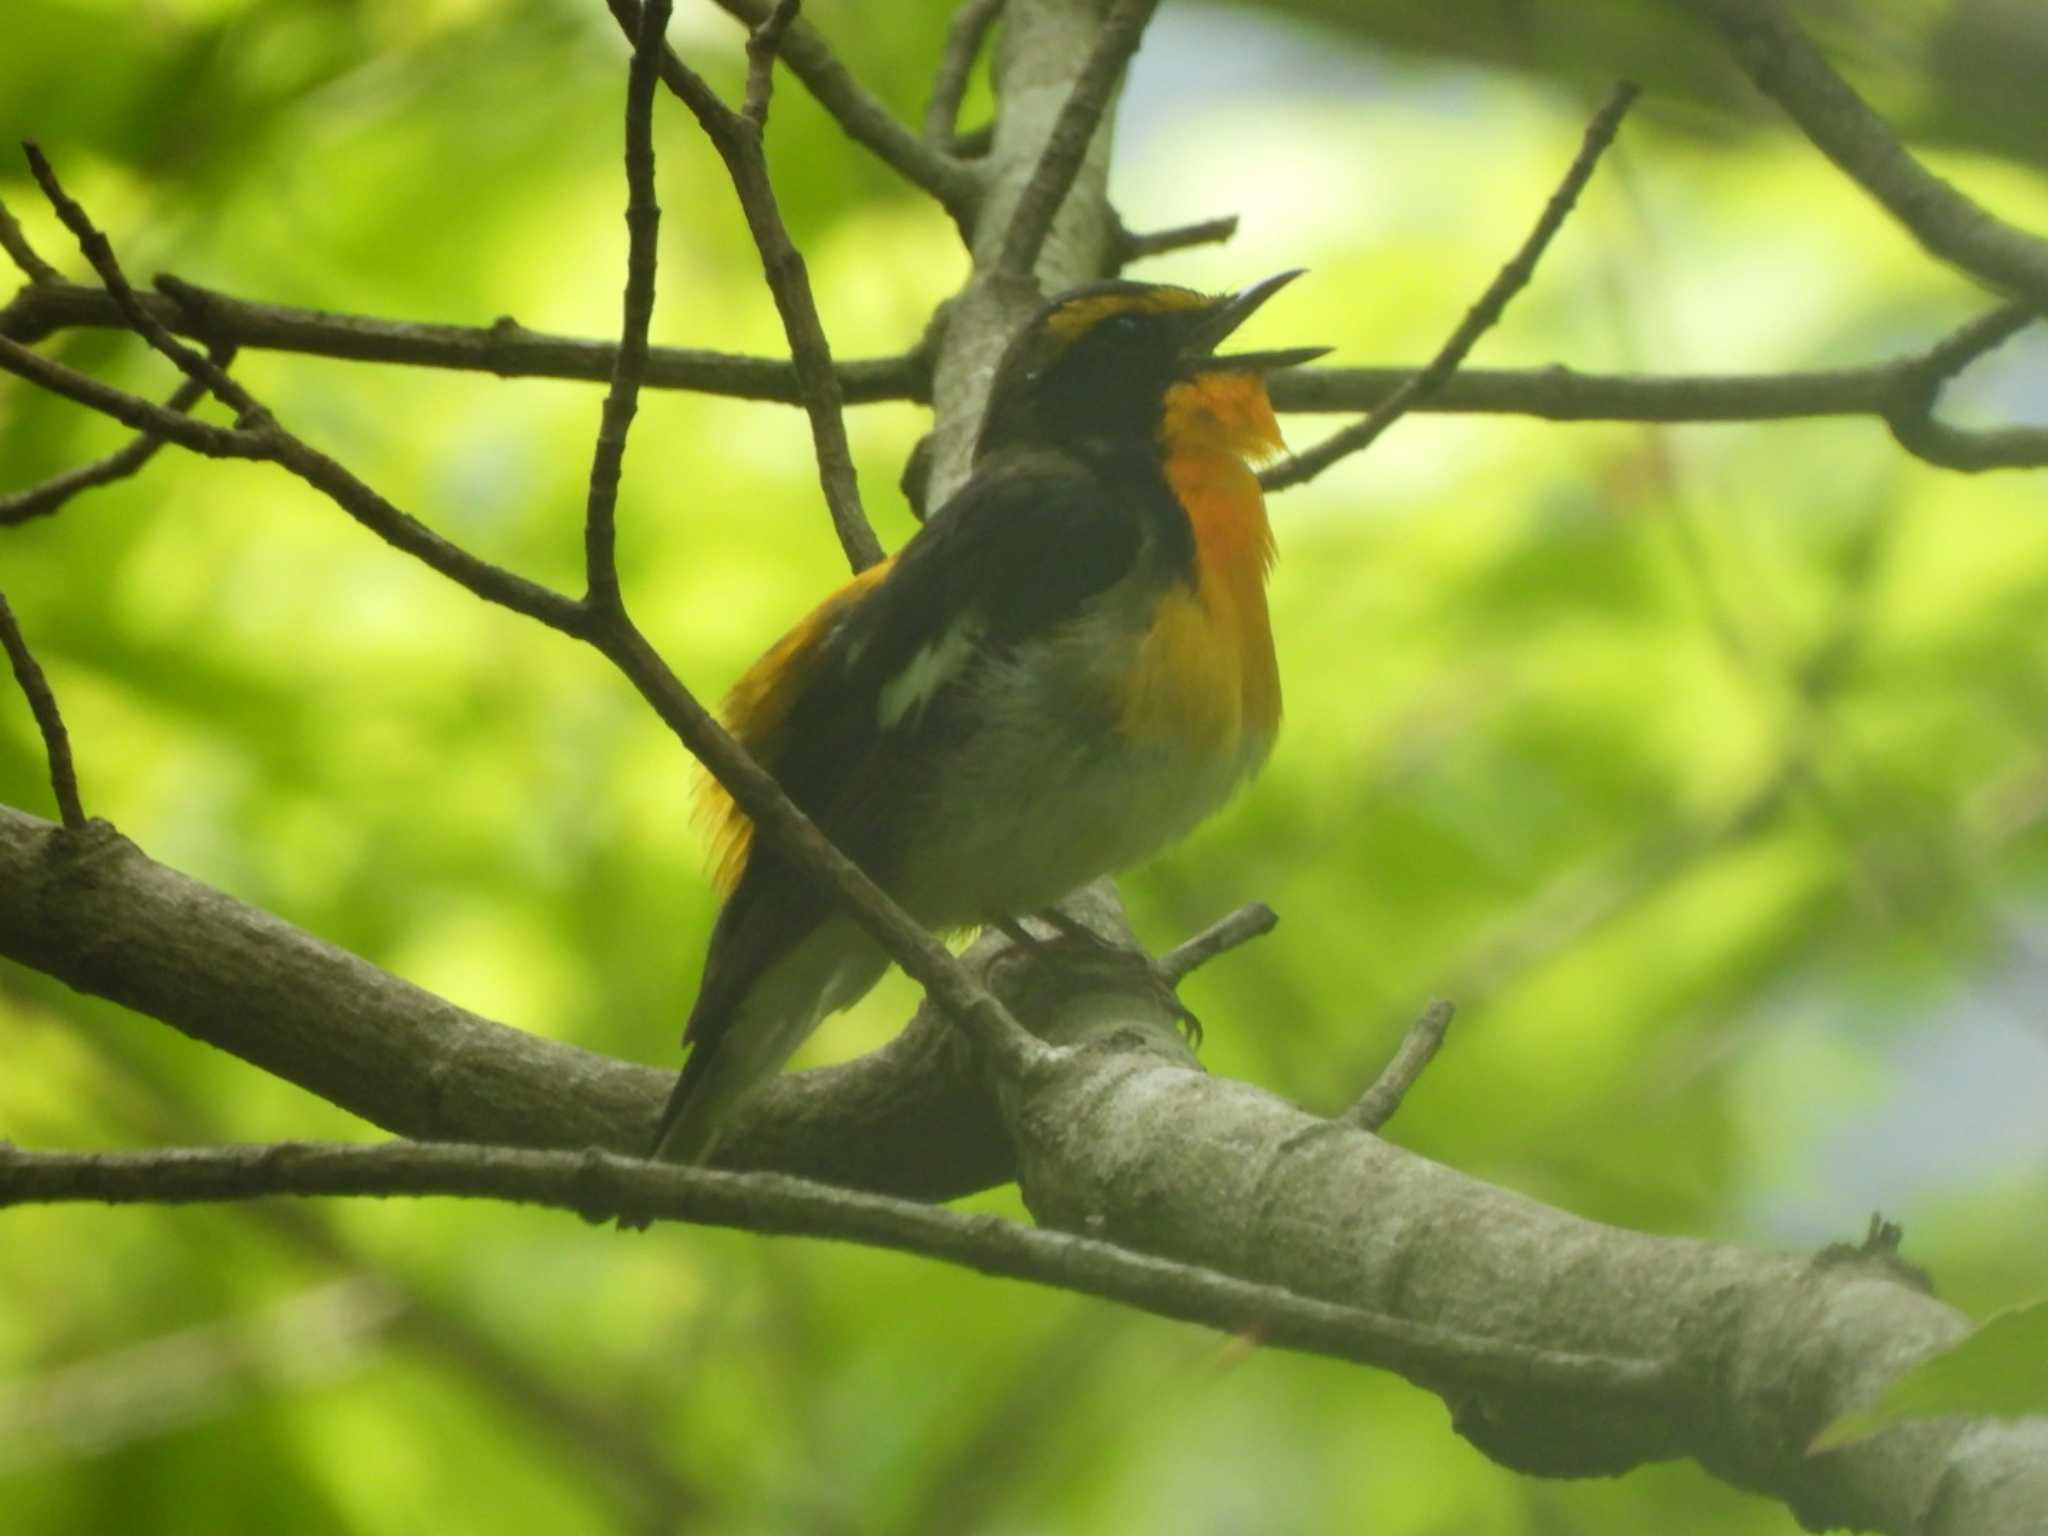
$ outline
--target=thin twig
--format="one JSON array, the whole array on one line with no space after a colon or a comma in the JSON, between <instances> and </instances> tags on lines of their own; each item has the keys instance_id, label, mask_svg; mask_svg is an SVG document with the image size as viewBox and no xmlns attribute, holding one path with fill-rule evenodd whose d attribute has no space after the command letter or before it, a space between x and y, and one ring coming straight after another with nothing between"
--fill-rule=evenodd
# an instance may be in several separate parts
<instances>
[{"instance_id":1,"label":"thin twig","mask_svg":"<svg viewBox=\"0 0 2048 1536\"><path fill-rule=\"evenodd\" d=\"M2048 429L2033 426L1998 429L1964 429L1940 421L1934 413L1944 386L1955 377L2037 319L2027 304L2013 303L1990 312L1956 331L1928 352L1912 372L1918 392L1908 405L1885 415L1887 424L1898 444L1924 460L1953 468L1972 471L2048 465Z\"/></svg>"},{"instance_id":2,"label":"thin twig","mask_svg":"<svg viewBox=\"0 0 2048 1536\"><path fill-rule=\"evenodd\" d=\"M1583 374L1560 366L1536 371L1461 369L1427 399L1410 401L1409 409L1527 415L1555 421L1635 421L1709 424L1857 414L1882 418L1903 447L1935 466L1966 471L2048 467L2048 429L2031 427L1971 431L1948 426L1931 416L1944 384L2020 330L2032 319L2026 306L2012 303L1976 316L1923 351L1861 367L1775 374L1676 376ZM1328 368L1286 370L1269 385L1277 409L1296 412L1347 409L1386 402L1419 375L1398 369Z\"/></svg>"},{"instance_id":3,"label":"thin twig","mask_svg":"<svg viewBox=\"0 0 2048 1536\"><path fill-rule=\"evenodd\" d=\"M123 447L97 461L62 472L37 485L0 497L0 526L12 526L55 513L77 495L137 474L164 444L164 438L145 430ZM163 403L163 409L183 416L208 395L204 384L185 378Z\"/></svg>"},{"instance_id":4,"label":"thin twig","mask_svg":"<svg viewBox=\"0 0 2048 1536\"><path fill-rule=\"evenodd\" d=\"M1302 483L1345 456L1366 449L1418 401L1441 389L1482 335L1496 323L1513 297L1528 283L1543 252L1567 217L1639 91L1635 85L1625 82L1616 86L1588 125L1580 149L1528 237L1465 316L1433 360L1359 422L1328 437L1322 443L1266 472L1260 479L1269 490Z\"/></svg>"},{"instance_id":5,"label":"thin twig","mask_svg":"<svg viewBox=\"0 0 2048 1536\"><path fill-rule=\"evenodd\" d=\"M1673 0L1678 8L1705 20L1721 33L1735 59L1754 84L1792 118L1812 143L1935 256L2048 314L2048 240L2001 220L1921 164L1901 146L1887 124L1831 66L1779 0Z\"/></svg>"},{"instance_id":6,"label":"thin twig","mask_svg":"<svg viewBox=\"0 0 2048 1536\"><path fill-rule=\"evenodd\" d=\"M934 197L958 223L966 224L980 195L980 179L970 168L920 138L896 118L886 105L860 85L818 34L807 24L799 21L788 29L777 50L780 58L855 143L860 144L909 181ZM720 7L755 31L773 12L775 0L716 0ZM637 10L637 0L607 0L616 17L624 4Z\"/></svg>"},{"instance_id":7,"label":"thin twig","mask_svg":"<svg viewBox=\"0 0 2048 1536\"><path fill-rule=\"evenodd\" d=\"M773 91L773 67L785 37L800 8L799 0L778 0L768 17L750 31L746 45L748 68L741 115L759 134L765 130Z\"/></svg>"},{"instance_id":8,"label":"thin twig","mask_svg":"<svg viewBox=\"0 0 2048 1536\"><path fill-rule=\"evenodd\" d=\"M1118 224L1115 233L1115 263L1118 268L1135 261L1201 245L1224 243L1235 237L1240 222L1239 215L1231 214L1180 226L1136 234Z\"/></svg>"},{"instance_id":9,"label":"thin twig","mask_svg":"<svg viewBox=\"0 0 2048 1536\"><path fill-rule=\"evenodd\" d=\"M1076 78L1046 140L1037 165L1011 213L996 263L997 272L1021 276L1030 274L1125 68L1138 46L1158 0L1116 0L1101 27L1089 57Z\"/></svg>"},{"instance_id":10,"label":"thin twig","mask_svg":"<svg viewBox=\"0 0 2048 1536\"><path fill-rule=\"evenodd\" d=\"M1396 1370L1436 1386L1545 1383L1559 1393L1598 1390L1604 1399L1648 1404L1670 1389L1671 1368L1659 1362L1536 1348L1327 1301L1067 1233L769 1174L740 1174L659 1164L598 1151L569 1152L396 1141L376 1145L295 1143L118 1154L38 1153L0 1144L0 1205L73 1202L164 1204L216 1202L276 1196L466 1197L517 1201L598 1216L627 1213L765 1233L855 1241L1121 1302L1168 1317L1258 1337L1266 1343Z\"/></svg>"},{"instance_id":11,"label":"thin twig","mask_svg":"<svg viewBox=\"0 0 2048 1536\"><path fill-rule=\"evenodd\" d=\"M1377 1133L1398 1110L1406 1095L1439 1051L1455 1012L1454 1004L1443 998L1431 1001L1409 1028L1393 1058L1366 1093L1338 1121L1353 1129Z\"/></svg>"},{"instance_id":12,"label":"thin twig","mask_svg":"<svg viewBox=\"0 0 2048 1536\"><path fill-rule=\"evenodd\" d=\"M659 219L652 134L652 107L672 0L646 0L629 68L625 110L625 164L628 195L625 214L629 243L620 340L611 381L604 404L588 481L585 520L586 603L596 610L617 611L621 601L616 559L616 505L625 449L637 406L655 297Z\"/></svg>"},{"instance_id":13,"label":"thin twig","mask_svg":"<svg viewBox=\"0 0 2048 1536\"><path fill-rule=\"evenodd\" d=\"M955 137L961 104L970 78L989 31L1003 9L1005 0L964 0L951 21L923 122L923 136L929 146L943 151L949 149Z\"/></svg>"},{"instance_id":14,"label":"thin twig","mask_svg":"<svg viewBox=\"0 0 2048 1536\"><path fill-rule=\"evenodd\" d=\"M0 649L4 649L43 740L53 793L64 827L75 832L84 828L87 822L80 795L68 734L49 682L31 651L4 593L0 593Z\"/></svg>"},{"instance_id":15,"label":"thin twig","mask_svg":"<svg viewBox=\"0 0 2048 1536\"><path fill-rule=\"evenodd\" d=\"M0 247L32 286L61 282L61 273L37 253L4 201L0 201Z\"/></svg>"},{"instance_id":16,"label":"thin twig","mask_svg":"<svg viewBox=\"0 0 2048 1536\"><path fill-rule=\"evenodd\" d=\"M1185 976L1224 953L1272 931L1279 920L1276 912L1265 903L1256 902L1240 907L1159 957L1157 965L1169 983L1177 985Z\"/></svg>"},{"instance_id":17,"label":"thin twig","mask_svg":"<svg viewBox=\"0 0 2048 1536\"><path fill-rule=\"evenodd\" d=\"M82 207L65 192L47 158L36 143L26 141L22 147L34 176L56 214L70 232L132 329L190 379L203 385L207 391L237 414L237 428L254 431L267 422L269 416L254 397L208 356L181 342L143 306L122 270L107 238L91 221Z\"/></svg>"},{"instance_id":18,"label":"thin twig","mask_svg":"<svg viewBox=\"0 0 2048 1536\"><path fill-rule=\"evenodd\" d=\"M861 504L857 477L844 427L843 404L829 346L810 287L805 263L787 233L768 174L759 123L732 109L670 49L662 49L661 79L694 115L726 165L763 264L764 273L781 318L811 429L820 482L834 527L852 569L858 572L880 561L884 553ZM615 19L623 26L640 11L636 0L607 0ZM789 48L800 34L797 24L784 20L781 46ZM775 10L763 14L760 26L775 24Z\"/></svg>"},{"instance_id":19,"label":"thin twig","mask_svg":"<svg viewBox=\"0 0 2048 1536\"><path fill-rule=\"evenodd\" d=\"M353 360L490 373L501 378L533 377L608 382L616 364L616 342L531 330L504 316L488 327L413 322L245 300L162 274L154 280L161 293L139 293L138 300L156 319L177 334L223 345ZM651 347L643 385L650 388L687 389L743 399L802 404L802 388L790 361L688 348ZM30 344L69 327L131 328L112 298L101 288L61 281L22 289L0 312L0 337ZM903 400L930 401L929 371L912 355L843 361L834 368L849 403Z\"/></svg>"},{"instance_id":20,"label":"thin twig","mask_svg":"<svg viewBox=\"0 0 2048 1536\"><path fill-rule=\"evenodd\" d=\"M483 598L575 635L583 632L585 611L575 600L478 558L430 530L379 495L341 465L284 429L252 394L208 358L179 342L138 300L109 244L78 204L65 194L47 160L31 148L31 163L57 211L115 299L146 340L238 414L235 429L218 428L100 384L11 343L0 341L0 365L136 427L215 456L275 461L326 494L367 529Z\"/></svg>"},{"instance_id":21,"label":"thin twig","mask_svg":"<svg viewBox=\"0 0 2048 1536\"><path fill-rule=\"evenodd\" d=\"M216 425L167 409L161 404L106 384L0 335L0 371L6 371L141 432L153 435L208 457L258 459L272 457L267 443L252 431Z\"/></svg>"}]
</instances>

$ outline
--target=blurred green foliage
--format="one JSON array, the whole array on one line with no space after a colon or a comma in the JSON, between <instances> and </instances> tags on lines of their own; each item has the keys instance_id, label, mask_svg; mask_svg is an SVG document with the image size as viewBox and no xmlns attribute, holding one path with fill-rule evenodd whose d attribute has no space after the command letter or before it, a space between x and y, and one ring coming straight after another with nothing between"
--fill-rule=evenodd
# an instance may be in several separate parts
<instances>
[{"instance_id":1,"label":"blurred green foliage","mask_svg":"<svg viewBox=\"0 0 2048 1536\"><path fill-rule=\"evenodd\" d=\"M1282 928L1191 982L1212 1068L1328 1110L1359 1092L1429 995L1462 1004L1450 1045L1392 1128L1411 1147L1580 1213L1646 1229L1805 1245L1860 1232L1872 1198L1907 1223L1909 1254L1979 1313L2039 1295L2042 1249L2043 898L2048 892L2048 503L2039 473L1965 479L1918 466L1867 421L1662 430L1424 417L1279 504L1274 598L1292 723L1270 771L1226 816L1125 884L1140 931L1161 947L1245 899L1271 901ZM0 1494L11 1536L125 1529L916 1531L1792 1532L1790 1515L1678 1465L1598 1484L1534 1484L1491 1467L1453 1435L1437 1402L1395 1381L884 1254L677 1229L628 1238L554 1216L442 1202L295 1210L15 1210L0 1248ZM408 564L281 473L162 454L143 476L0 536L0 576L68 711L89 804L162 859L483 1012L591 1048L667 1064L713 913L677 747L595 659ZM9 131L36 135L140 275L159 268L247 297L396 316L604 333L615 325L623 246L618 148L623 49L601 7L564 0L14 0L0 74ZM1335 343L1341 362L1421 361L1514 246L1573 150L1586 106L1571 89L1399 61L1250 12L1168 7L1141 57L1112 189L1133 228L1240 211L1240 238L1147 269L1214 287L1300 263L1315 273L1259 319L1264 339ZM1480 363L1696 371L1852 364L1921 346L1983 305L1784 132L1685 132L1650 102ZM711 696L839 574L799 412L663 394L644 400L621 507L629 600L686 680ZM453 538L544 580L574 585L596 389L248 354L237 370L295 428ZM0 1136L78 1147L367 1134L341 1112L133 1016L0 969ZM791 83L779 93L769 142L778 185L842 356L901 350L966 268L945 218L864 158ZM661 341L772 353L781 337L721 170L679 112L663 108ZM899 112L919 112L944 8L818 2L810 17ZM119 432L13 385L0 386L0 485L12 490L112 447ZM887 543L910 527L893 487L923 414L881 405L850 417L863 485ZM2043 351L2018 344L1958 387L1956 410L2001 420L2048 400ZM17 698L0 695L0 801L48 813L40 750ZM2048 190L2018 165L1948 156L1937 163L2021 223L2048 224ZM49 342L53 355L154 393L166 373L134 343L81 331ZM873 1047L913 1000L899 978L809 1048L812 1063ZM726 18L684 6L675 40L729 88L740 50ZM81 270L23 176L0 184L45 256Z\"/></svg>"}]
</instances>

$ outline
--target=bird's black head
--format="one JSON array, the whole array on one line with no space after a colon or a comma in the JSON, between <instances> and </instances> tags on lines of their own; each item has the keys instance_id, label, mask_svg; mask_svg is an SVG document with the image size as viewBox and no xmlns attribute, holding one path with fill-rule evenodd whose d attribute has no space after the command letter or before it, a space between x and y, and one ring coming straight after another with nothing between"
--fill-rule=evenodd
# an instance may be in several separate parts
<instances>
[{"instance_id":1,"label":"bird's black head","mask_svg":"<svg viewBox=\"0 0 2048 1536\"><path fill-rule=\"evenodd\" d=\"M1175 286L1115 280L1072 289L1048 301L1012 341L999 364L977 445L977 458L1006 448L1059 446L1080 439L1125 437L1144 442L1156 435L1168 389L1198 374L1223 371L1258 372L1308 361L1328 349L1306 348L1218 357L1213 350L1273 293L1300 274L1296 269L1275 275L1234 294L1214 296Z\"/></svg>"}]
</instances>

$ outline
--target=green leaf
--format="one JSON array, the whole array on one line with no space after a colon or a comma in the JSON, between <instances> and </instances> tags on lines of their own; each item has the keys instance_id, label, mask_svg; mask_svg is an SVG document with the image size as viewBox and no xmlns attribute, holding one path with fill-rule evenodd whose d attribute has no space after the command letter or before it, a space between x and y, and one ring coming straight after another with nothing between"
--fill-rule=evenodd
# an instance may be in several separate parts
<instances>
[{"instance_id":1,"label":"green leaf","mask_svg":"<svg viewBox=\"0 0 2048 1536\"><path fill-rule=\"evenodd\" d=\"M1834 1422L1812 1443L1812 1452L1827 1451L1866 1437L1906 1419L1958 1414L2012 1419L2048 1415L2048 1300L1996 1315L1949 1350L1924 1361L1894 1381L1875 1402Z\"/></svg>"}]
</instances>

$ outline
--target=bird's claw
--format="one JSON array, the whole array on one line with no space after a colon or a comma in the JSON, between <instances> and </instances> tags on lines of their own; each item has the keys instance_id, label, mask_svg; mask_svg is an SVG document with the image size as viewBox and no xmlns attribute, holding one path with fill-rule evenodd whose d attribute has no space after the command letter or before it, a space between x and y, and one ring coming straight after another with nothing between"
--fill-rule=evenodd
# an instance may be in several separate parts
<instances>
[{"instance_id":1,"label":"bird's claw","mask_svg":"<svg viewBox=\"0 0 2048 1536\"><path fill-rule=\"evenodd\" d=\"M1109 939L1055 906L1032 915L1057 931L1058 938L1040 938L1015 920L1003 919L996 924L1013 942L1037 958L1046 959L1063 946L1079 951L1099 960L1135 971L1160 1005L1175 1016L1176 1023L1191 1049L1199 1049L1205 1035L1200 1018L1179 999L1173 977L1144 949Z\"/></svg>"}]
</instances>

